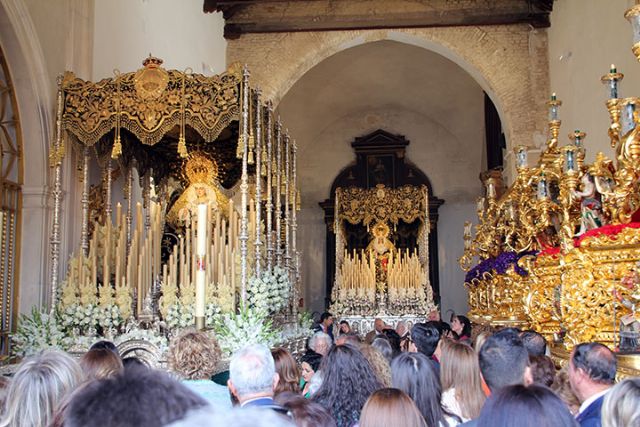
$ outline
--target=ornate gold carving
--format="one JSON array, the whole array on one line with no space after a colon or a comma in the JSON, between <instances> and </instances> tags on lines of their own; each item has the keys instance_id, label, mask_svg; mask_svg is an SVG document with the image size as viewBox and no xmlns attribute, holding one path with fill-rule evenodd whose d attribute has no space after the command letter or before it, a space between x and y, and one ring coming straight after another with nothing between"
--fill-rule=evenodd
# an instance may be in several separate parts
<instances>
[{"instance_id":1,"label":"ornate gold carving","mask_svg":"<svg viewBox=\"0 0 640 427\"><path fill-rule=\"evenodd\" d=\"M221 131L239 117L241 75L235 67L226 72L212 77L160 68L161 61L154 58L147 58L144 68L134 73L127 73L95 83L79 79L71 72L65 73L62 85L64 96L63 118L62 123L64 129L70 132L84 145L94 145L99 139L116 126L116 117L120 120L122 127L130 131L144 144L154 145L171 129L179 125L184 113L185 124L196 130L207 141L214 141ZM120 114L116 107L120 102Z\"/></svg>"},{"instance_id":2,"label":"ornate gold carving","mask_svg":"<svg viewBox=\"0 0 640 427\"><path fill-rule=\"evenodd\" d=\"M400 220L409 223L419 219L428 227L429 220L427 215L428 209L427 202L428 196L426 187L404 186L393 189L387 188L379 183L375 188L367 189L352 187L340 189L336 193L338 219L347 221L353 224L362 223L367 226L374 223L383 222L395 224Z\"/></svg>"}]
</instances>

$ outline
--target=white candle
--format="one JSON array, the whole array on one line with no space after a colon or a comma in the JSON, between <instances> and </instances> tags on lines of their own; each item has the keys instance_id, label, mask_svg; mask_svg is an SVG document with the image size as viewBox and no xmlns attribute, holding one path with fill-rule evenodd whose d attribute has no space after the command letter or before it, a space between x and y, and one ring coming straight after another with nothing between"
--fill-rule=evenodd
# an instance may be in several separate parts
<instances>
[{"instance_id":1,"label":"white candle","mask_svg":"<svg viewBox=\"0 0 640 427\"><path fill-rule=\"evenodd\" d=\"M196 261L197 265L196 274L196 298L195 317L204 317L205 313L205 284L206 280L205 261L207 242L207 237L206 232L207 226L206 222L207 214L207 204L199 204L197 214L197 230Z\"/></svg>"}]
</instances>

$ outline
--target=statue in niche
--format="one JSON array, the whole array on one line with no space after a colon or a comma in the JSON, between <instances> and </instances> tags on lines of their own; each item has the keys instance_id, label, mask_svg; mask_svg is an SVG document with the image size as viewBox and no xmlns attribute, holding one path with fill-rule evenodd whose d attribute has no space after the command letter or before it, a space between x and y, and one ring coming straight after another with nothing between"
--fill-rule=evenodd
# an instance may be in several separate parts
<instances>
[{"instance_id":1,"label":"statue in niche","mask_svg":"<svg viewBox=\"0 0 640 427\"><path fill-rule=\"evenodd\" d=\"M167 222L176 227L182 227L191 223L195 218L197 214L197 208L199 204L205 204L209 205L213 212L220 211L225 213L228 200L220 190L217 178L218 174L218 168L215 162L202 152L194 152L189 157L184 166L184 176L188 184L186 189L180 195L167 214Z\"/></svg>"},{"instance_id":2,"label":"statue in niche","mask_svg":"<svg viewBox=\"0 0 640 427\"><path fill-rule=\"evenodd\" d=\"M373 238L367 247L367 251L372 251L375 255L376 259L376 263L380 268L375 269L383 276L376 278L378 282L386 282L386 274L389 261L389 256L391 252L395 251L395 246L389 238L390 232L388 225L382 222L377 222L372 229Z\"/></svg>"},{"instance_id":3,"label":"statue in niche","mask_svg":"<svg viewBox=\"0 0 640 427\"><path fill-rule=\"evenodd\" d=\"M581 178L582 190L574 192L573 196L580 200L581 212L581 225L577 235L581 235L587 231L604 225L604 219L602 211L602 204L600 198L600 196L593 178L589 173L585 173Z\"/></svg>"}]
</instances>

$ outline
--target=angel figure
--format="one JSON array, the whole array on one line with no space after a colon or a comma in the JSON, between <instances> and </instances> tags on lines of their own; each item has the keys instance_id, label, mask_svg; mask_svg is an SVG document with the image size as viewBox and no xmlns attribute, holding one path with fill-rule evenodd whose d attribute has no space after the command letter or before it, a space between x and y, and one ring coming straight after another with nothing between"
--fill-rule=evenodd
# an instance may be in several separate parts
<instances>
[{"instance_id":1,"label":"angel figure","mask_svg":"<svg viewBox=\"0 0 640 427\"><path fill-rule=\"evenodd\" d=\"M621 285L632 293L627 297L623 296L617 289L613 288L613 295L616 300L630 312L620 317L620 341L619 346L621 351L637 351L639 346L640 330L640 322L637 313L637 305L640 300L640 290L637 289L640 282L640 278L638 271L640 268L640 262L637 262L635 269L630 270L621 280Z\"/></svg>"},{"instance_id":2,"label":"angel figure","mask_svg":"<svg viewBox=\"0 0 640 427\"><path fill-rule=\"evenodd\" d=\"M600 193L598 191L593 178L589 173L584 173L581 179L582 191L574 191L572 196L580 201L581 211L581 224L580 229L577 234L578 236L583 234L589 230L600 227L604 224L604 217L602 211L602 205Z\"/></svg>"}]
</instances>

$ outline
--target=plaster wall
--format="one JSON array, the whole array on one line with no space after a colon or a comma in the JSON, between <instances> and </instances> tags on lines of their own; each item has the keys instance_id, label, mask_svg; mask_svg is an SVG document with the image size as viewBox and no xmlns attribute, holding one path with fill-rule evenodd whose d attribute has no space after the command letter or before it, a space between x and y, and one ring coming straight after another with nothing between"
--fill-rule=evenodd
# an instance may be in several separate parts
<instances>
[{"instance_id":1,"label":"plaster wall","mask_svg":"<svg viewBox=\"0 0 640 427\"><path fill-rule=\"evenodd\" d=\"M164 60L163 66L168 69L181 69L191 68L193 72L208 75L218 74L226 69L225 56L226 42L223 36L224 21L221 14L205 14L202 10L203 0L181 0L177 2L173 0L97 0L95 7L95 36L93 56L93 80L112 76L114 68L124 72L130 72L141 68L142 60L151 54Z\"/></svg>"},{"instance_id":2,"label":"plaster wall","mask_svg":"<svg viewBox=\"0 0 640 427\"><path fill-rule=\"evenodd\" d=\"M599 150L611 158L616 155L610 145L607 130L610 123L605 103L608 94L600 80L601 76L607 73L612 62L625 76L620 86L620 97L640 96L640 65L631 51L632 41L631 25L624 17L624 12L634 4L633 0L563 0L554 2L554 9L551 15L552 26L549 30L549 64L551 88L563 102L560 112L562 122L561 135L561 144L569 142L567 135L577 128L588 133L585 142L588 163L592 161Z\"/></svg>"}]
</instances>

